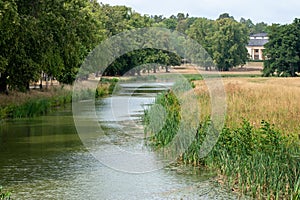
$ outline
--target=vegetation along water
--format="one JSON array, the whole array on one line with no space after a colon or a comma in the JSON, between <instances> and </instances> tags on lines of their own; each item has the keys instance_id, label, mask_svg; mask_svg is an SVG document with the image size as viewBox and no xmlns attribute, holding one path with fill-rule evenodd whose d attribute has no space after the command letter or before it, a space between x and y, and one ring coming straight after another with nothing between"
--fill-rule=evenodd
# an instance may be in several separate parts
<instances>
[{"instance_id":1,"label":"vegetation along water","mask_svg":"<svg viewBox=\"0 0 300 200\"><path fill-rule=\"evenodd\" d=\"M195 140L187 150L183 154L178 156L178 162L184 164L190 164L218 171L219 175L219 182L224 184L229 188L236 192L255 198L262 199L299 199L300 189L300 154L299 125L296 119L287 122L278 126L262 119L258 124L256 116L265 116L267 120L274 122L280 121L284 118L289 118L295 112L299 114L300 106L295 104L293 110L282 115L278 114L281 112L279 108L270 109L269 112L275 111L270 115L261 115L252 107L261 107L265 106L263 102L259 103L261 100L260 96L264 95L266 89L271 86L270 82L279 84L279 81L268 79L260 79L262 83L258 84L251 81L260 81L248 79L249 80L240 80L248 86L239 89L238 84L234 84L234 80L227 80L226 89L228 92L228 99L232 100L235 95L240 95L229 105L226 125L221 132L217 143L209 154L205 158L200 157L199 150L205 136L210 133L212 123L209 118L209 109L205 108L210 100L206 90L199 91L199 96L203 109L202 119L199 123L199 127L195 136ZM153 135L149 139L150 145L156 148L162 148L167 145L173 139L179 128L180 114L180 104L171 90L158 96L155 103L159 104L165 108L167 113L165 122L161 130ZM273 106L280 97L282 101L281 105L292 99L282 93L275 95L276 90L271 90L268 95L273 98L263 100L271 101L269 106ZM145 111L145 131L150 132L155 129L154 124L149 122L149 111ZM247 113L243 112L244 106L243 101L251 102L252 105L246 105L251 112ZM199 85L203 84L203 80L195 84L198 85L194 90L201 89ZM253 89L253 93L249 93L248 88ZM239 117L239 120L232 121L235 117ZM288 81L293 84L293 79ZM234 113L230 110L234 108ZM281 131L278 127L282 127Z\"/></svg>"}]
</instances>

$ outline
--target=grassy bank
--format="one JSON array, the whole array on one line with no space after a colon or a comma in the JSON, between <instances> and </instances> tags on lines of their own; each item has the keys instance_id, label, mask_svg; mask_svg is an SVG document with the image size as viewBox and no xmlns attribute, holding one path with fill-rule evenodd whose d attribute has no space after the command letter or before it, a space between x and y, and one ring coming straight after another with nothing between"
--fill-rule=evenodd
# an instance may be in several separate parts
<instances>
[{"instance_id":1,"label":"grassy bank","mask_svg":"<svg viewBox=\"0 0 300 200\"><path fill-rule=\"evenodd\" d=\"M65 105L72 102L72 87L70 86L61 87L55 86L47 90L32 90L26 93L23 93L15 91L9 93L9 95L4 94L0 94L0 119L32 117L46 114L52 110ZM100 98L108 95L112 93L116 84L118 81L118 79L102 79L99 83L95 92L90 89L82 89L79 95L73 99L79 100L83 100L92 95L95 94L95 98Z\"/></svg>"},{"instance_id":2,"label":"grassy bank","mask_svg":"<svg viewBox=\"0 0 300 200\"><path fill-rule=\"evenodd\" d=\"M199 103L201 107L201 118L194 142L183 154L178 157L178 162L186 164L200 165L218 172L219 176L218 181L227 185L229 189L249 196L258 199L300 199L300 156L299 124L300 104L298 103L300 92L299 83L298 79L266 79L262 78L248 79L224 79L224 86L227 96L227 105L228 109L226 117L226 124L220 134L219 140L210 153L204 158L200 158L199 151L205 136L210 133L210 120L206 117L210 115L210 100L208 92L203 81L197 81L193 83L196 85L195 91L197 94ZM178 129L179 113L180 107L173 94L169 92L168 94L163 94L157 98L156 102L164 107L167 112L165 121L158 132L149 139L151 144L156 148L163 147L169 143L173 138ZM145 121L146 125L146 131L153 130L149 125L154 126L148 123L146 111Z\"/></svg>"},{"instance_id":3,"label":"grassy bank","mask_svg":"<svg viewBox=\"0 0 300 200\"><path fill-rule=\"evenodd\" d=\"M71 102L72 98L72 93L70 88L52 87L51 89L43 91L37 90L32 90L26 93L24 93L13 91L9 95L1 94L0 101L0 119L13 118L32 117L45 114L51 111L52 108L62 106L66 104Z\"/></svg>"},{"instance_id":4,"label":"grassy bank","mask_svg":"<svg viewBox=\"0 0 300 200\"><path fill-rule=\"evenodd\" d=\"M219 175L218 181L225 184L230 190L258 199L300 199L300 162L299 153L300 155L299 141L295 141L292 137L283 136L281 132L277 130L266 121L262 121L259 128L255 128L246 120L236 128L231 128L225 127L221 133L218 141L211 152L204 158L199 158L198 153L204 137L208 134L209 120L201 123L200 127L197 133L195 142L190 147L179 159L179 162L205 166L210 169L217 170Z\"/></svg>"}]
</instances>

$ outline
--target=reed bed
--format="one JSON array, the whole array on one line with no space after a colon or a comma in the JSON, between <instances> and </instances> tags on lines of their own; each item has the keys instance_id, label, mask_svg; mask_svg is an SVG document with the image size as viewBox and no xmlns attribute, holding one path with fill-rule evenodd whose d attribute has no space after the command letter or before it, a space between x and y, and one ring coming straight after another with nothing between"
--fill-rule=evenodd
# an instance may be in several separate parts
<instances>
[{"instance_id":1,"label":"reed bed","mask_svg":"<svg viewBox=\"0 0 300 200\"><path fill-rule=\"evenodd\" d=\"M298 199L300 192L299 184L300 180L300 154L299 141L294 141L290 138L285 136L266 121L262 121L259 128L254 128L248 121L244 121L238 128L231 128L225 127L221 133L218 142L210 153L204 158L199 158L199 150L202 141L206 134L210 134L208 128L211 122L207 121L202 123L197 133L195 142L190 147L179 159L178 161L186 164L201 165L218 171L219 177L219 182L226 184L227 188L256 199Z\"/></svg>"}]
</instances>

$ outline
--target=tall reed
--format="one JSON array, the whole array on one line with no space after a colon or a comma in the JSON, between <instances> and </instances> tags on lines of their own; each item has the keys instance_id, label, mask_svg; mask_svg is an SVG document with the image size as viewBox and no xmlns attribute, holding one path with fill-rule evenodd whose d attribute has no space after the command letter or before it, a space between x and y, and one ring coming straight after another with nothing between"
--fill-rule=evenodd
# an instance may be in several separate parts
<instances>
[{"instance_id":1,"label":"tall reed","mask_svg":"<svg viewBox=\"0 0 300 200\"><path fill-rule=\"evenodd\" d=\"M199 127L195 135L195 140L185 152L178 157L178 162L187 164L200 165L217 170L220 176L224 177L224 181L229 188L245 195L260 199L298 199L300 192L299 184L300 182L300 146L299 139L292 135L284 134L278 130L275 126L265 121L261 121L260 126L254 126L248 121L244 119L239 125L227 126L221 132L217 143L209 154L205 158L201 158L199 154L199 150L205 137L209 134L213 125L207 116L199 123ZM151 144L155 146L162 147L166 146L172 139L177 131L178 126L180 105L178 103L174 95L172 91L158 96L156 102L165 108L167 113L164 124L158 132L152 133ZM158 129L152 128L156 125L145 120L145 131L153 131ZM147 120L147 114L152 111L145 111L146 118Z\"/></svg>"}]
</instances>

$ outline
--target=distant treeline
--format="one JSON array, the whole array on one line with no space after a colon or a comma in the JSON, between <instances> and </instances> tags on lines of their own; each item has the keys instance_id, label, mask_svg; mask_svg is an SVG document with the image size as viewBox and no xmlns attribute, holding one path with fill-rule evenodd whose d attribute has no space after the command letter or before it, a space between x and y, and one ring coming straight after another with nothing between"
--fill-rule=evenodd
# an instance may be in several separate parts
<instances>
[{"instance_id":1,"label":"distant treeline","mask_svg":"<svg viewBox=\"0 0 300 200\"><path fill-rule=\"evenodd\" d=\"M62 83L70 84L74 81L79 68L88 54L102 41L126 30L153 26L166 28L184 33L196 40L204 47L211 56L219 70L227 70L232 67L245 63L248 57L245 47L247 43L249 34L266 31L267 24L263 23L254 24L250 19L246 20L242 18L239 22L227 13L221 14L217 21L204 18L191 17L187 14L179 13L170 17L142 15L125 6L112 6L99 3L95 0L1 0L0 5L0 92L12 89L27 91L31 82L38 82L41 78L48 79L54 79ZM141 51L132 52L116 60L104 73L111 75L122 75L130 68L149 62L158 62L162 65L167 66L180 64L181 57L165 51L150 49L145 49ZM150 70L139 68L135 73L139 74L141 70ZM146 55L144 59L139 58Z\"/></svg>"}]
</instances>

